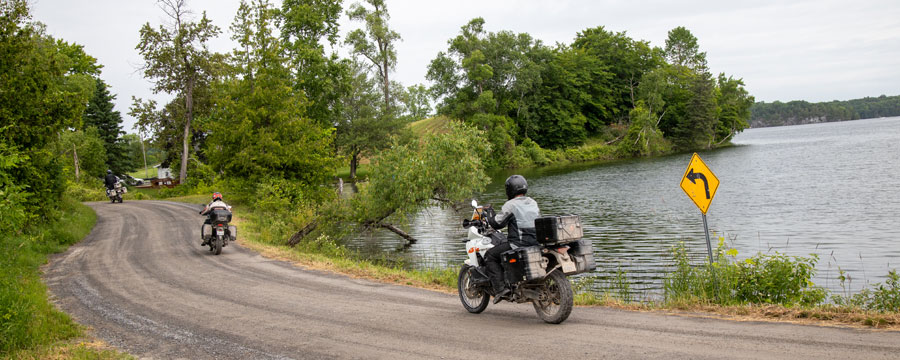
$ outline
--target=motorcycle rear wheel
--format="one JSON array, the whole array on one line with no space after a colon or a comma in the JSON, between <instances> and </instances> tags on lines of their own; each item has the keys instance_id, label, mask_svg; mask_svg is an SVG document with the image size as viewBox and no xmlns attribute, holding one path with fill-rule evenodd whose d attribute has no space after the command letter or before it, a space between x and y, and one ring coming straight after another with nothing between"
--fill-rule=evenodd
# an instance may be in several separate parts
<instances>
[{"instance_id":1,"label":"motorcycle rear wheel","mask_svg":"<svg viewBox=\"0 0 900 360\"><path fill-rule=\"evenodd\" d=\"M488 305L490 297L488 293L483 289L475 288L473 280L471 276L472 266L464 265L460 271L458 282L458 288L459 296L463 306L468 312L476 314L483 312Z\"/></svg>"},{"instance_id":2,"label":"motorcycle rear wheel","mask_svg":"<svg viewBox=\"0 0 900 360\"><path fill-rule=\"evenodd\" d=\"M547 323L558 324L566 320L572 311L573 305L573 291L569 281L561 271L555 270L545 278L541 291L541 297L532 301L533 306L539 317Z\"/></svg>"},{"instance_id":3,"label":"motorcycle rear wheel","mask_svg":"<svg viewBox=\"0 0 900 360\"><path fill-rule=\"evenodd\" d=\"M224 241L223 237L221 236L216 236L216 237L213 243L213 247L214 253L215 255L219 255L221 253Z\"/></svg>"}]
</instances>

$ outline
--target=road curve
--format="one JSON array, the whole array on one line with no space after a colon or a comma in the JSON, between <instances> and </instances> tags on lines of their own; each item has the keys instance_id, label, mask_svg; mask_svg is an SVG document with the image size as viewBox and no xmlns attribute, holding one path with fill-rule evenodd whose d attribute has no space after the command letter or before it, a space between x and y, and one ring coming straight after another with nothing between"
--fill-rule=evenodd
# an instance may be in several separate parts
<instances>
[{"instance_id":1,"label":"road curve","mask_svg":"<svg viewBox=\"0 0 900 360\"><path fill-rule=\"evenodd\" d=\"M230 245L218 257L199 245L200 218L197 205L152 201L129 201L122 204L97 203L89 204L98 214L98 222L88 237L64 253L53 257L44 274L55 303L107 343L142 358L236 359L341 358L488 358L497 359L670 358L856 358L875 359L900 357L900 333L754 322L739 322L595 308L576 307L568 321L558 326L543 323L528 304L492 304L482 315L467 314L456 296L407 287L383 284L295 267L288 263L269 259L240 246Z\"/></svg>"}]
</instances>

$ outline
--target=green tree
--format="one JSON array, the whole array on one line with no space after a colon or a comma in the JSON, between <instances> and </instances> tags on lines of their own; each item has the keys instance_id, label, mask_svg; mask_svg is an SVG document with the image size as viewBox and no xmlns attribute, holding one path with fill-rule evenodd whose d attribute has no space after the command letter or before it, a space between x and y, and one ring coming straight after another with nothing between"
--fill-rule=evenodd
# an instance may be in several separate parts
<instances>
[{"instance_id":1,"label":"green tree","mask_svg":"<svg viewBox=\"0 0 900 360\"><path fill-rule=\"evenodd\" d=\"M355 201L354 221L367 229L386 228L410 240L415 240L390 222L416 213L433 204L448 206L470 198L475 193L482 190L488 179L482 161L482 154L489 153L489 144L484 142L476 128L451 120L449 131L425 134L420 140L404 144L397 143L374 158L368 183L361 187L360 193Z\"/></svg>"},{"instance_id":2,"label":"green tree","mask_svg":"<svg viewBox=\"0 0 900 360\"><path fill-rule=\"evenodd\" d=\"M99 65L78 46L54 39L46 34L43 26L31 22L27 2L20 0L0 1L0 65L0 108L0 150L3 160L0 177L6 184L0 184L7 191L14 191L0 196L11 202L0 204L0 213L7 214L6 206L17 209L28 219L50 216L63 190L61 167L52 145L58 138L61 130L80 126L81 117L92 91L93 77L99 74Z\"/></svg>"},{"instance_id":3,"label":"green tree","mask_svg":"<svg viewBox=\"0 0 900 360\"><path fill-rule=\"evenodd\" d=\"M577 35L572 47L583 51L588 55L597 59L596 67L602 69L590 83L588 90L591 95L591 101L585 104L583 112L588 120L588 132L595 133L604 126L628 118L631 110L636 106L636 93L644 74L660 66L664 61L661 49L651 47L648 42L632 40L625 32L615 33L605 30L603 26L584 30Z\"/></svg>"},{"instance_id":4,"label":"green tree","mask_svg":"<svg viewBox=\"0 0 900 360\"><path fill-rule=\"evenodd\" d=\"M748 91L744 87L743 79L735 79L730 76L726 78L724 73L720 73L717 79L716 96L717 112L716 110L717 124L715 136L713 140L717 145L730 140L736 134L749 127L750 113L750 109L754 102L754 97L749 95Z\"/></svg>"},{"instance_id":5,"label":"green tree","mask_svg":"<svg viewBox=\"0 0 900 360\"><path fill-rule=\"evenodd\" d=\"M623 139L619 144L618 150L622 153L629 156L647 156L662 152L666 149L666 144L662 133L657 127L657 118L649 110L645 105L643 101L638 101L635 107L630 114L630 123L627 132Z\"/></svg>"},{"instance_id":6,"label":"green tree","mask_svg":"<svg viewBox=\"0 0 900 360\"><path fill-rule=\"evenodd\" d=\"M643 82L639 87L640 98L647 104L649 112L658 118L658 127L676 148L683 150L712 147L717 127L716 83L706 68L705 53L699 52L696 39L689 31L681 26L670 31L665 53L666 58L673 63L664 65L646 74Z\"/></svg>"},{"instance_id":7,"label":"green tree","mask_svg":"<svg viewBox=\"0 0 900 360\"><path fill-rule=\"evenodd\" d=\"M115 95L110 94L108 87L104 81L97 79L94 94L86 108L83 118L85 128L90 127L95 127L104 143L106 158L106 166L117 174L132 171L136 168L136 164L128 155L121 137L124 133L121 128L122 119L119 111L113 110Z\"/></svg>"},{"instance_id":8,"label":"green tree","mask_svg":"<svg viewBox=\"0 0 900 360\"><path fill-rule=\"evenodd\" d=\"M671 65L682 66L689 68L693 70L703 72L707 71L706 53L699 51L698 39L685 27L679 26L669 31L667 39L665 43L665 54L666 58Z\"/></svg>"},{"instance_id":9,"label":"green tree","mask_svg":"<svg viewBox=\"0 0 900 360\"><path fill-rule=\"evenodd\" d=\"M194 93L195 89L209 83L213 80L216 67L220 58L208 50L207 42L219 34L219 28L212 24L204 12L200 20L196 22L190 20L185 0L158 0L158 4L169 19L170 23L154 29L148 22L140 29L140 41L136 48L144 58L145 63L143 67L145 77L155 82L154 92L177 93L184 105L181 162L179 177L180 182L185 182L191 135L192 123L194 116Z\"/></svg>"},{"instance_id":10,"label":"green tree","mask_svg":"<svg viewBox=\"0 0 900 360\"><path fill-rule=\"evenodd\" d=\"M231 28L234 33L233 38L239 45L231 55L233 72L226 75L219 88L217 107L208 120L210 134L207 140L208 158L213 168L229 177L258 183L269 178L297 181L305 185L318 185L327 181L333 173L334 162L332 150L333 139L332 128L325 128L304 116L306 100L302 92L293 88L291 70L287 68L286 53L280 40L274 36L276 11L268 0L259 0L248 3L243 0Z\"/></svg>"},{"instance_id":11,"label":"green tree","mask_svg":"<svg viewBox=\"0 0 900 360\"><path fill-rule=\"evenodd\" d=\"M306 112L308 116L324 126L331 126L340 115L341 94L348 91L345 79L349 78L346 62L340 60L335 52L327 56L324 44L326 42L334 49L338 39L339 21L342 9L340 0L285 0L282 5L280 16L280 34L294 73L294 88L304 92L308 100Z\"/></svg>"},{"instance_id":12,"label":"green tree","mask_svg":"<svg viewBox=\"0 0 900 360\"><path fill-rule=\"evenodd\" d=\"M400 126L399 120L384 119L379 116L376 105L380 99L374 83L369 77L365 65L357 61L353 61L350 67L353 75L349 83L349 92L342 97L342 106L344 110L336 128L336 144L340 152L350 158L350 180L355 179L360 156L371 155L376 151L390 145L390 134L397 131Z\"/></svg>"},{"instance_id":13,"label":"green tree","mask_svg":"<svg viewBox=\"0 0 900 360\"><path fill-rule=\"evenodd\" d=\"M404 107L403 117L406 122L411 122L421 120L427 118L432 115L432 107L430 101L430 94L427 88L421 84L420 84L410 86L400 93L400 100Z\"/></svg>"},{"instance_id":14,"label":"green tree","mask_svg":"<svg viewBox=\"0 0 900 360\"><path fill-rule=\"evenodd\" d=\"M375 69L375 73L382 91L385 105L383 115L391 112L392 100L390 94L391 89L389 76L396 66L397 60L395 44L402 39L399 34L390 28L388 22L390 17L384 0L365 0L373 9L368 9L359 3L353 3L347 13L351 20L362 21L365 25L365 30L357 29L348 34L345 43L351 47L352 54L363 57L369 61Z\"/></svg>"},{"instance_id":15,"label":"green tree","mask_svg":"<svg viewBox=\"0 0 900 360\"><path fill-rule=\"evenodd\" d=\"M99 177L104 174L107 167L107 162L106 143L98 129L96 127L90 126L83 130L63 131L60 135L58 144L64 176L71 177L76 181L80 181L81 176L94 177Z\"/></svg>"}]
</instances>

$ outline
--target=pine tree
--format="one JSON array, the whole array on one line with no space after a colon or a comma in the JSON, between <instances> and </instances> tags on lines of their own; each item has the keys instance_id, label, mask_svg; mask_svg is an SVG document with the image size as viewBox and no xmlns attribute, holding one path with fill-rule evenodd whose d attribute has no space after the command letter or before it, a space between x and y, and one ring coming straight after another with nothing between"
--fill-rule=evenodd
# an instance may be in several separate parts
<instances>
[{"instance_id":1,"label":"pine tree","mask_svg":"<svg viewBox=\"0 0 900 360\"><path fill-rule=\"evenodd\" d=\"M94 127L98 130L100 137L103 141L107 156L107 168L118 174L134 170L134 165L132 160L128 155L121 137L124 133L121 128L122 119L119 111L113 110L115 95L110 94L108 87L103 80L98 79L94 94L86 107L83 118L85 128Z\"/></svg>"}]
</instances>

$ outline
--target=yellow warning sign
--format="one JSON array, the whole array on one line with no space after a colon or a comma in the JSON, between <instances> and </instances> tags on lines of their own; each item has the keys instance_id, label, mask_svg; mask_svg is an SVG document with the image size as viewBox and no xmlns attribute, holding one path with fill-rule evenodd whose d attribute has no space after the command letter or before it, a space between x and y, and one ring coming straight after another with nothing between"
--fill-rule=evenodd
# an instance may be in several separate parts
<instances>
[{"instance_id":1,"label":"yellow warning sign","mask_svg":"<svg viewBox=\"0 0 900 360\"><path fill-rule=\"evenodd\" d=\"M697 153L694 153L681 181L681 187L701 211L705 215L714 196L719 183L718 179L702 160Z\"/></svg>"}]
</instances>

